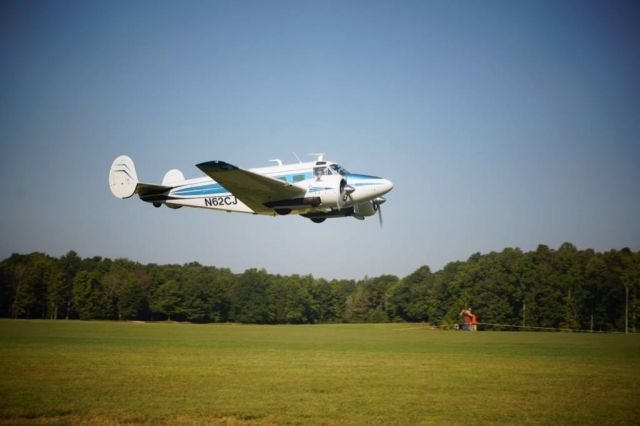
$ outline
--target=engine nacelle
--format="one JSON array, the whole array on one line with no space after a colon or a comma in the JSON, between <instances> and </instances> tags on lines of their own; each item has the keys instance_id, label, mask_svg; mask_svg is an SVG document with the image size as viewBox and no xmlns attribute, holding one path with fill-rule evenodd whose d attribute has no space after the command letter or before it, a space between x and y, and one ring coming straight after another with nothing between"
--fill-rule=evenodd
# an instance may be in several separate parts
<instances>
[{"instance_id":1,"label":"engine nacelle","mask_svg":"<svg viewBox=\"0 0 640 426\"><path fill-rule=\"evenodd\" d=\"M345 191L346 183L345 179L338 175L321 176L319 180L314 180L308 187L305 197L319 197L321 202L319 206L323 207L334 208L340 209L347 205L349 198Z\"/></svg>"},{"instance_id":2,"label":"engine nacelle","mask_svg":"<svg viewBox=\"0 0 640 426\"><path fill-rule=\"evenodd\" d=\"M358 219L363 220L365 217L372 216L377 212L377 208L373 201L367 201L367 202L355 204L354 207L354 211L353 216Z\"/></svg>"}]
</instances>

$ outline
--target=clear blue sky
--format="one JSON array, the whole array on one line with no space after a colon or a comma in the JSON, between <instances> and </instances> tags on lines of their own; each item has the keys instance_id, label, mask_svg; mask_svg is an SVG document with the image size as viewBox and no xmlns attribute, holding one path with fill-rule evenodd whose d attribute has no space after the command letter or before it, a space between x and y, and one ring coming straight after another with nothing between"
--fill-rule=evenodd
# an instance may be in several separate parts
<instances>
[{"instance_id":1,"label":"clear blue sky","mask_svg":"<svg viewBox=\"0 0 640 426\"><path fill-rule=\"evenodd\" d=\"M197 262L240 270L261 266L274 273L308 273L327 278L358 278L386 273L404 276L425 263L438 270L447 262L510 246L528 250L542 243L555 247L567 240L582 248L640 248L640 8L637 2L603 1L196 1L22 1L0 2L0 177L4 185L0 226L0 258L15 252L41 251L58 256L73 248L83 256L126 257L143 262ZM272 157L294 162L293 153L322 152L351 170L388 177L396 184L384 206L385 226L381 231L375 218L362 222L352 219L332 220L319 225L298 217L261 217L185 209L156 209L136 199L117 201L108 190L107 171L115 155L132 155L142 180L158 183L167 169L178 168L188 177L202 176L194 163L221 159L245 167L265 166Z\"/></svg>"}]
</instances>

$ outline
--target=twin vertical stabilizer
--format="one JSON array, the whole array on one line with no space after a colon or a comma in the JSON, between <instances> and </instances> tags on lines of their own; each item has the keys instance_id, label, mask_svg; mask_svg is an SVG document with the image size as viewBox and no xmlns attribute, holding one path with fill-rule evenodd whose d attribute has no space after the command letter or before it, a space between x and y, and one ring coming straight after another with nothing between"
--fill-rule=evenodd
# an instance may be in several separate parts
<instances>
[{"instance_id":1,"label":"twin vertical stabilizer","mask_svg":"<svg viewBox=\"0 0 640 426\"><path fill-rule=\"evenodd\" d=\"M121 155L114 160L111 166L109 176L109 183L111 191L115 197L123 199L131 197L135 192L138 180L134 164L131 158L125 155Z\"/></svg>"}]
</instances>

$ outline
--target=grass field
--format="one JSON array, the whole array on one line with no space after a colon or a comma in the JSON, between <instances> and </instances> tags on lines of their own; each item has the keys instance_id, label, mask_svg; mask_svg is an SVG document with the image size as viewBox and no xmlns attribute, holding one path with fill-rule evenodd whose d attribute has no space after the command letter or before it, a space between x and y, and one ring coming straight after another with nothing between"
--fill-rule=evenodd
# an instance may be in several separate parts
<instances>
[{"instance_id":1,"label":"grass field","mask_svg":"<svg viewBox=\"0 0 640 426\"><path fill-rule=\"evenodd\" d=\"M155 323L0 320L0 423L11 424L145 423L196 424L224 423L237 424L631 424L640 422L640 335L431 331L409 324L277 326L167 324Z\"/></svg>"}]
</instances>

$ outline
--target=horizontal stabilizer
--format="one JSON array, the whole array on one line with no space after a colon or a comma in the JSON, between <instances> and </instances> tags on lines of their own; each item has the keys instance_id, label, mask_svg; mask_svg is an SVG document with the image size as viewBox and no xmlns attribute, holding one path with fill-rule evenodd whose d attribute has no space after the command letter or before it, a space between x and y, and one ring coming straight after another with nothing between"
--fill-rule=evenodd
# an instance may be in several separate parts
<instances>
[{"instance_id":1,"label":"horizontal stabilizer","mask_svg":"<svg viewBox=\"0 0 640 426\"><path fill-rule=\"evenodd\" d=\"M168 200L168 191L172 189L172 186L152 184L142 183L138 183L136 187L135 191L139 196L141 200L151 202L160 202Z\"/></svg>"}]
</instances>

